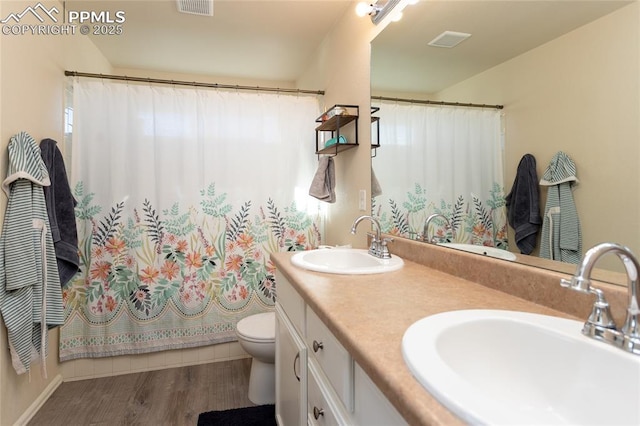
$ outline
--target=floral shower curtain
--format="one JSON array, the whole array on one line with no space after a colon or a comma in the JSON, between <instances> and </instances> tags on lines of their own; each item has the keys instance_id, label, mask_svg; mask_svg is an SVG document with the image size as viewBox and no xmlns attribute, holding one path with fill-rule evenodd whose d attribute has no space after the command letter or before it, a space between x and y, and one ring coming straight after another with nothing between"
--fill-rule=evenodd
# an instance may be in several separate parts
<instances>
[{"instance_id":1,"label":"floral shower curtain","mask_svg":"<svg viewBox=\"0 0 640 426\"><path fill-rule=\"evenodd\" d=\"M493 109L442 106L384 101L378 101L373 104L379 107L381 148L372 161L373 170L383 192L372 201L374 214L380 217L384 231L410 238L421 238L426 218L433 213L440 213L449 219L455 232L450 231L442 220L435 220L430 227L430 234L440 242L459 242L507 248L507 225L503 181L503 137L500 111Z\"/></svg>"},{"instance_id":2,"label":"floral shower curtain","mask_svg":"<svg viewBox=\"0 0 640 426\"><path fill-rule=\"evenodd\" d=\"M271 252L312 248L320 243L320 218L316 203L306 195L317 161L313 153L314 119L321 111L316 97L240 91L229 91L132 84L97 80L75 79L73 83L73 131L70 149L72 186L78 203L76 209L82 270L63 290L66 318L60 337L60 360L98 357L192 347L235 340L235 323L244 316L271 309L275 300L274 265L268 260Z\"/></svg>"}]
</instances>

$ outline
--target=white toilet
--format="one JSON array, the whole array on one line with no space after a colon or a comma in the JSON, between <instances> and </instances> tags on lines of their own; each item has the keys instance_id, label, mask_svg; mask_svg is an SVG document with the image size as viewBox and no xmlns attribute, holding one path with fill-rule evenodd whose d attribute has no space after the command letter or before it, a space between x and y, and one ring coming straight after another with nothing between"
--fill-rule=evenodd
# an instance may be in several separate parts
<instances>
[{"instance_id":1,"label":"white toilet","mask_svg":"<svg viewBox=\"0 0 640 426\"><path fill-rule=\"evenodd\" d=\"M248 397L256 405L275 403L275 312L270 312L251 315L244 318L237 323L236 332L240 345L252 358Z\"/></svg>"}]
</instances>

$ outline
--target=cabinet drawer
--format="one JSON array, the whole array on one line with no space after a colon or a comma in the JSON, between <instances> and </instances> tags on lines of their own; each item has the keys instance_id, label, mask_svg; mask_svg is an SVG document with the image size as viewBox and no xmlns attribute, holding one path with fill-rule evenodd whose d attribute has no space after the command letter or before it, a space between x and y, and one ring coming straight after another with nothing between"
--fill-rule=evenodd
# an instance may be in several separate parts
<instances>
[{"instance_id":1,"label":"cabinet drawer","mask_svg":"<svg viewBox=\"0 0 640 426\"><path fill-rule=\"evenodd\" d=\"M340 403L337 399L334 391L327 383L322 373L314 360L308 361L308 372L307 376L308 382L308 406L307 410L308 420L308 425L345 425L352 424Z\"/></svg>"},{"instance_id":2,"label":"cabinet drawer","mask_svg":"<svg viewBox=\"0 0 640 426\"><path fill-rule=\"evenodd\" d=\"M276 287L277 301L282 307L294 327L300 335L304 336L305 328L305 304L302 298L280 271L276 271Z\"/></svg>"},{"instance_id":3,"label":"cabinet drawer","mask_svg":"<svg viewBox=\"0 0 640 426\"><path fill-rule=\"evenodd\" d=\"M353 411L353 362L350 355L308 305L306 310L307 322L307 327L306 342L309 349L309 353L315 359L343 404L349 411Z\"/></svg>"}]
</instances>

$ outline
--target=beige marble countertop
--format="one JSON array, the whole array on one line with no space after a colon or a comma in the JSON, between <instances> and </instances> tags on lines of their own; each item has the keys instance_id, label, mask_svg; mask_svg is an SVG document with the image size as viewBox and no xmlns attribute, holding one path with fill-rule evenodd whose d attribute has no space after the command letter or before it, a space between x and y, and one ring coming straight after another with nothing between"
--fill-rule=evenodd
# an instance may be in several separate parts
<instances>
[{"instance_id":1,"label":"beige marble countertop","mask_svg":"<svg viewBox=\"0 0 640 426\"><path fill-rule=\"evenodd\" d=\"M461 420L439 403L414 379L404 362L401 351L401 340L406 329L414 322L426 316L446 311L478 308L516 310L579 319L575 316L442 271L408 259L404 255L405 265L400 270L383 274L363 275L342 275L318 273L304 270L292 265L289 260L293 253L277 253L271 257L276 266L285 276L308 304L377 385L408 423L414 425L449 425L462 424ZM447 251L436 253L454 261L460 260L473 269L489 267L493 269L493 262L472 266L477 257ZM461 351L465 349L461 341ZM400 250L413 250L409 247Z\"/></svg>"}]
</instances>

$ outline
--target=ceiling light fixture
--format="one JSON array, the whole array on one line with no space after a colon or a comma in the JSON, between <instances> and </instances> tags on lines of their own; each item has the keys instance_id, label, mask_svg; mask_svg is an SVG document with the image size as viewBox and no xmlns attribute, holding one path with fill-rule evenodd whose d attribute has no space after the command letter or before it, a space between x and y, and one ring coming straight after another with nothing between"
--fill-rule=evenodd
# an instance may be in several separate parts
<instances>
[{"instance_id":1,"label":"ceiling light fixture","mask_svg":"<svg viewBox=\"0 0 640 426\"><path fill-rule=\"evenodd\" d=\"M361 2L356 5L356 14L361 17L368 15L370 16L373 23L377 24L384 19L401 0L371 0L368 2Z\"/></svg>"},{"instance_id":2,"label":"ceiling light fixture","mask_svg":"<svg viewBox=\"0 0 640 426\"><path fill-rule=\"evenodd\" d=\"M397 22L401 20L403 16L403 13L401 12L399 12L392 15L393 16L389 19L393 22Z\"/></svg>"},{"instance_id":3,"label":"ceiling light fixture","mask_svg":"<svg viewBox=\"0 0 640 426\"><path fill-rule=\"evenodd\" d=\"M377 7L375 3L359 2L356 6L356 14L361 17L363 17L367 15L374 16L379 12L381 8Z\"/></svg>"}]
</instances>

